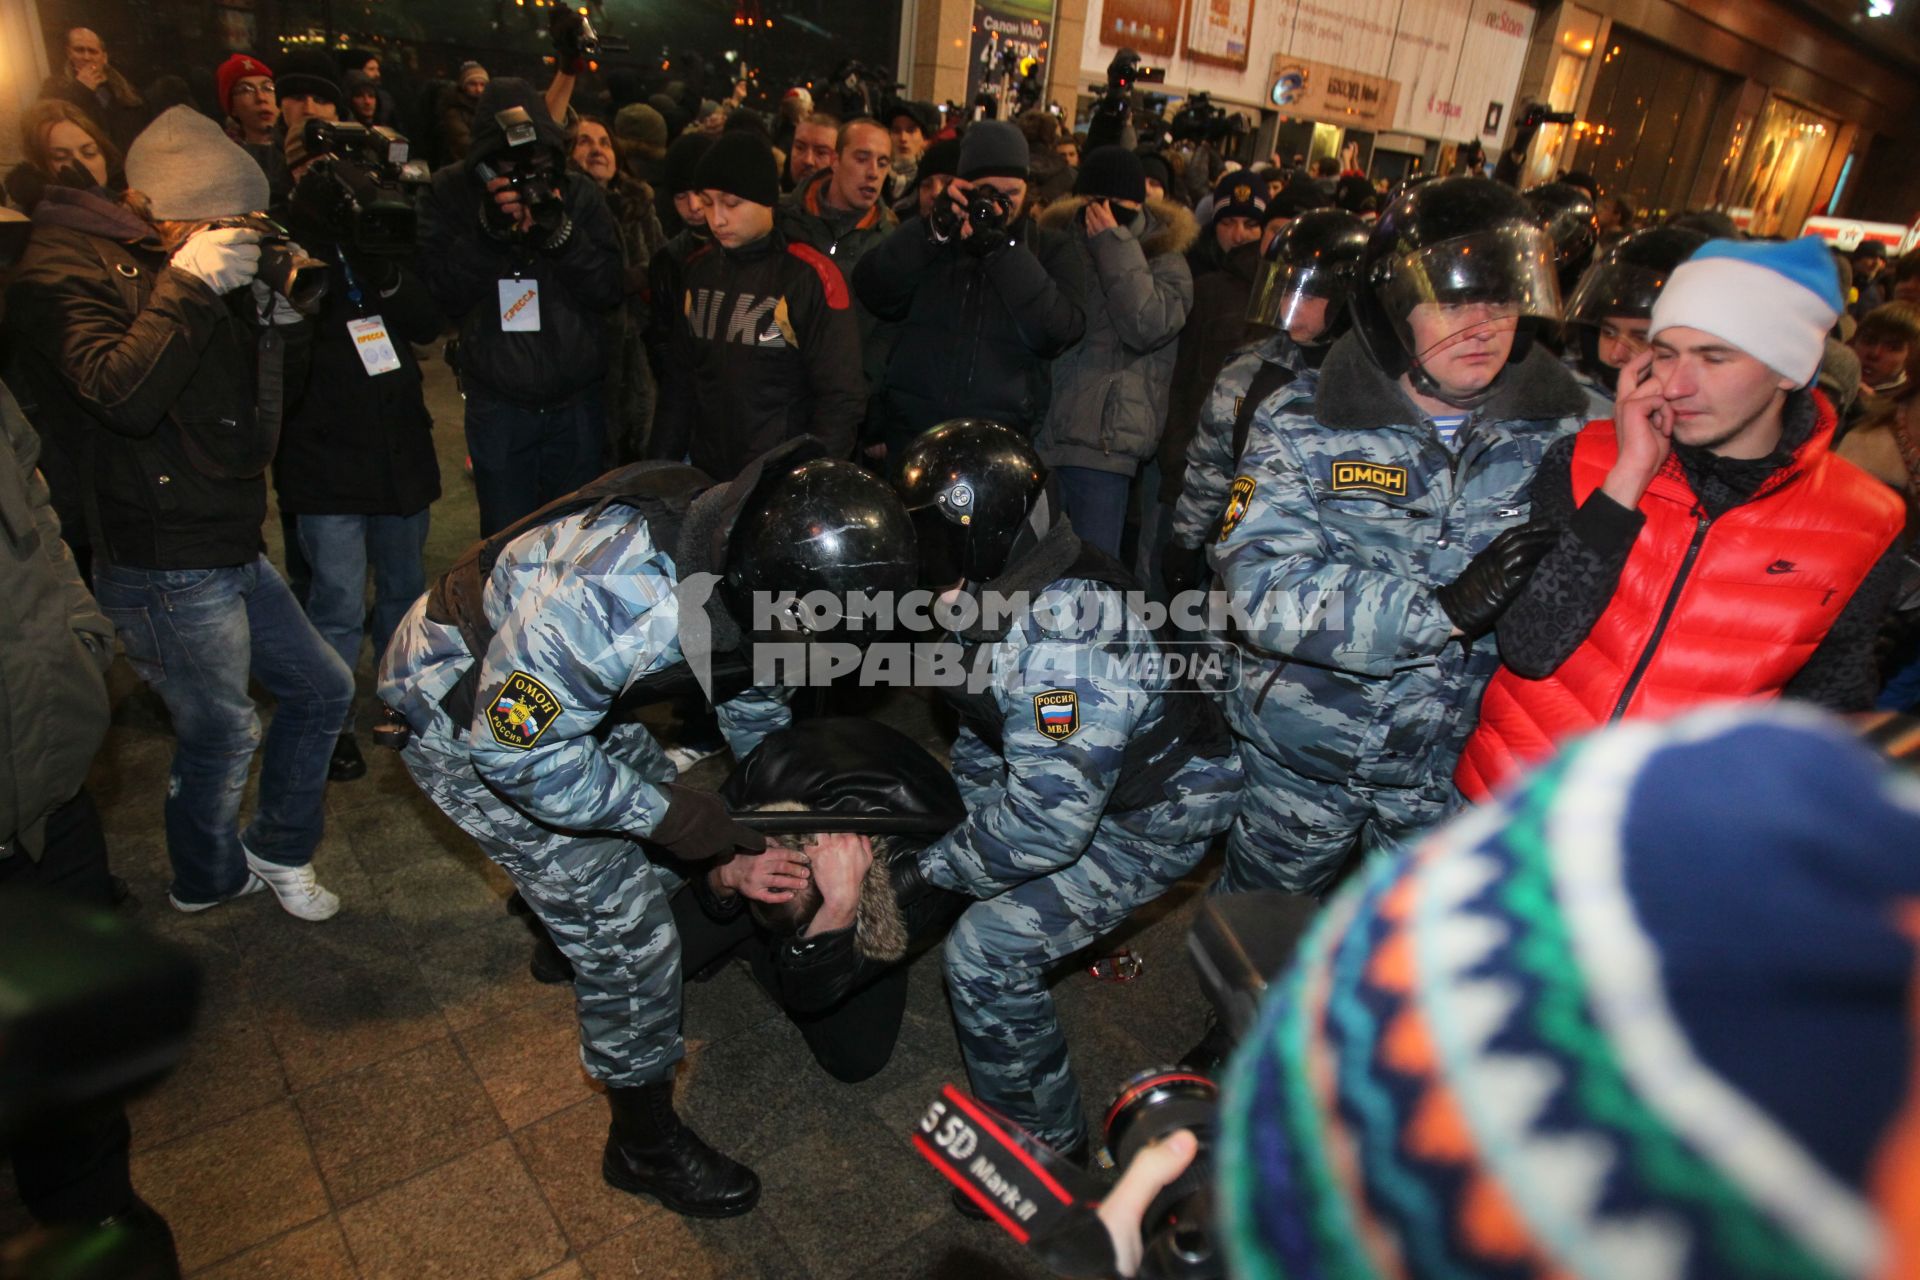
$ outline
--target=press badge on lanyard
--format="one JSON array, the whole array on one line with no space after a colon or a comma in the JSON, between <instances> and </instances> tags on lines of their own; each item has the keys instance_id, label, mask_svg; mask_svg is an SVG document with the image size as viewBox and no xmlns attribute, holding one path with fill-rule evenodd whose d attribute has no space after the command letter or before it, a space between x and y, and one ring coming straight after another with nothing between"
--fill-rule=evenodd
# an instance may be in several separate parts
<instances>
[{"instance_id":1,"label":"press badge on lanyard","mask_svg":"<svg viewBox=\"0 0 1920 1280\"><path fill-rule=\"evenodd\" d=\"M541 330L537 280L513 278L498 280L502 332L537 332Z\"/></svg>"},{"instance_id":2,"label":"press badge on lanyard","mask_svg":"<svg viewBox=\"0 0 1920 1280\"><path fill-rule=\"evenodd\" d=\"M355 344L355 348L368 374L374 376L399 370L402 366L382 318L378 314L347 321L347 326Z\"/></svg>"}]
</instances>

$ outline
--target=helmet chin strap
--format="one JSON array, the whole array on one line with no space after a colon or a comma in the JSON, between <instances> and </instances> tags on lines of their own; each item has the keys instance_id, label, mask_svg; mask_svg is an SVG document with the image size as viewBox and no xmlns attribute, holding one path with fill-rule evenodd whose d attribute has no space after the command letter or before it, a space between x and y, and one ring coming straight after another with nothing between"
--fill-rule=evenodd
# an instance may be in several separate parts
<instances>
[{"instance_id":1,"label":"helmet chin strap","mask_svg":"<svg viewBox=\"0 0 1920 1280\"><path fill-rule=\"evenodd\" d=\"M1492 398L1498 389L1499 373L1481 390L1462 396L1447 392L1432 378L1418 358L1410 359L1409 379L1416 391L1422 396L1440 401L1452 407L1469 411L1482 407Z\"/></svg>"}]
</instances>

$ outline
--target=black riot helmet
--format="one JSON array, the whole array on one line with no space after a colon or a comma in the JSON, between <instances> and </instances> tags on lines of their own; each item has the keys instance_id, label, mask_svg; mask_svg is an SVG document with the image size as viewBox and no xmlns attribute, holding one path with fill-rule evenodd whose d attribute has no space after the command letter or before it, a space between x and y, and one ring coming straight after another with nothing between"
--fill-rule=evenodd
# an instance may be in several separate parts
<instances>
[{"instance_id":1,"label":"black riot helmet","mask_svg":"<svg viewBox=\"0 0 1920 1280\"><path fill-rule=\"evenodd\" d=\"M983 420L957 419L932 427L911 442L896 467L896 488L913 518L919 541L922 582L929 586L947 587L958 581L979 585L997 576L1005 567L1034 500L1044 489L1046 471L1028 439L1001 424Z\"/></svg>"},{"instance_id":2,"label":"black riot helmet","mask_svg":"<svg viewBox=\"0 0 1920 1280\"><path fill-rule=\"evenodd\" d=\"M848 596L907 591L915 585L918 561L911 517L885 482L847 461L818 458L768 470L748 495L727 537L722 587L729 610L755 640L863 639L859 632L843 632L839 625ZM829 593L837 604L833 610L815 609L799 599L815 592Z\"/></svg>"},{"instance_id":3,"label":"black riot helmet","mask_svg":"<svg viewBox=\"0 0 1920 1280\"><path fill-rule=\"evenodd\" d=\"M1582 188L1566 182L1551 182L1534 187L1523 193L1522 198L1533 211L1553 242L1556 269L1563 294L1571 290L1592 261L1598 236L1592 196Z\"/></svg>"},{"instance_id":4,"label":"black riot helmet","mask_svg":"<svg viewBox=\"0 0 1920 1280\"><path fill-rule=\"evenodd\" d=\"M1598 329L1612 319L1649 319L1656 299L1675 269L1709 239L1705 233L1694 229L1670 225L1635 232L1620 240L1586 271L1566 303L1566 322L1570 328L1577 326L1576 336L1583 371L1613 391L1619 371L1599 359Z\"/></svg>"},{"instance_id":5,"label":"black riot helmet","mask_svg":"<svg viewBox=\"0 0 1920 1280\"><path fill-rule=\"evenodd\" d=\"M1374 226L1363 261L1361 286L1354 298L1354 329L1373 361L1392 378L1408 372L1422 394L1449 399L1422 367L1422 358L1491 325L1511 326L1527 317L1557 321L1561 311L1551 241L1517 191L1489 179L1458 176L1434 179L1404 188L1388 205ZM1416 307L1438 306L1440 320L1424 338L1416 337L1413 318ZM1448 401L1469 409L1491 397L1495 383L1472 396ZM1509 364L1523 359L1529 346L1520 334L1511 345ZM1431 331L1457 318L1458 328L1435 338Z\"/></svg>"},{"instance_id":6,"label":"black riot helmet","mask_svg":"<svg viewBox=\"0 0 1920 1280\"><path fill-rule=\"evenodd\" d=\"M1325 209L1306 212L1292 219L1268 244L1249 302L1247 321L1286 332L1300 345L1326 345L1345 332L1350 325L1349 300L1358 278L1370 235L1366 223L1354 214L1339 210ZM1319 332L1307 332L1318 324Z\"/></svg>"}]
</instances>

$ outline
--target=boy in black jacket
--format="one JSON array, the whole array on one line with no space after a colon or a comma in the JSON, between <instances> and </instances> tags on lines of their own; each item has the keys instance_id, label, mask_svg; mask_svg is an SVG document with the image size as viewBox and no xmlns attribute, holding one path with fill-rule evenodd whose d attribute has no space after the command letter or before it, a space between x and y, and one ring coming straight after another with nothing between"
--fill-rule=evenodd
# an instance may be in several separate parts
<instances>
[{"instance_id":1,"label":"boy in black jacket","mask_svg":"<svg viewBox=\"0 0 1920 1280\"><path fill-rule=\"evenodd\" d=\"M717 481L735 477L751 460L789 439L810 433L835 457L849 456L865 405L858 330L846 282L830 258L807 245L791 242L773 224L779 193L778 168L767 142L748 133L728 133L715 142L699 162L695 177L714 242L690 255L674 319L653 442L653 456L668 459L686 458Z\"/></svg>"}]
</instances>

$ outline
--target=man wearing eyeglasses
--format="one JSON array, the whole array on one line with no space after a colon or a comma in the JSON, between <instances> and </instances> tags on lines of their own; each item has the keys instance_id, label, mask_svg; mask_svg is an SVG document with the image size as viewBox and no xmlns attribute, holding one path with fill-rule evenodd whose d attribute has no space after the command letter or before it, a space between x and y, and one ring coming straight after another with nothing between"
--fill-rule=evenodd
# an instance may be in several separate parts
<instances>
[{"instance_id":1,"label":"man wearing eyeglasses","mask_svg":"<svg viewBox=\"0 0 1920 1280\"><path fill-rule=\"evenodd\" d=\"M227 131L266 173L270 190L276 198L291 189L291 179L285 162L283 145L275 133L281 111L272 70L258 59L246 54L233 54L216 71L217 94L226 118Z\"/></svg>"}]
</instances>

